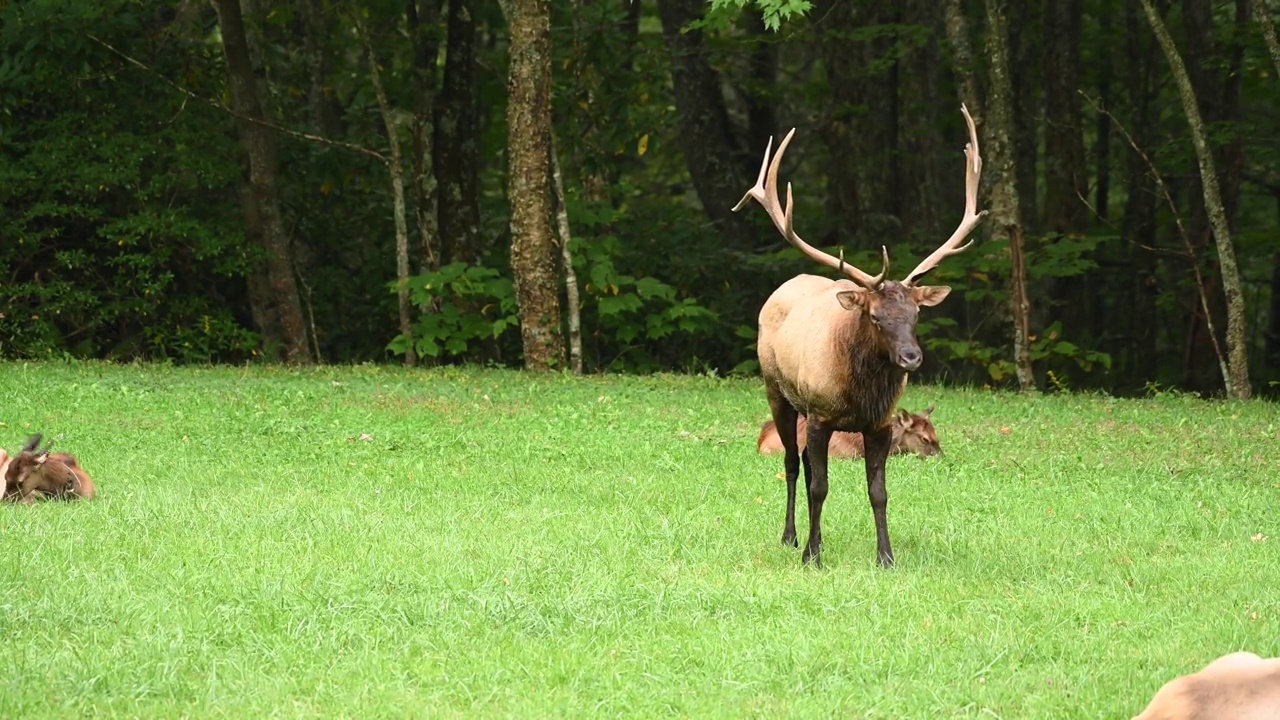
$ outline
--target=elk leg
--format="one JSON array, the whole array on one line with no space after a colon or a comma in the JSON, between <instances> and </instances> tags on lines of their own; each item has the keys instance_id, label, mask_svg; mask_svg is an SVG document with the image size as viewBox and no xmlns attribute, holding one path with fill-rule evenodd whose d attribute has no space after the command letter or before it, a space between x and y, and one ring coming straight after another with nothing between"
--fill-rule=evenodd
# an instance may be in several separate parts
<instances>
[{"instance_id":1,"label":"elk leg","mask_svg":"<svg viewBox=\"0 0 1280 720\"><path fill-rule=\"evenodd\" d=\"M811 418L808 423L805 456L808 461L806 468L812 471L806 473L809 517L809 539L803 554L803 562L821 568L821 549L822 541L821 520L822 508L827 494L828 484L828 451L831 431L822 427Z\"/></svg>"},{"instance_id":2,"label":"elk leg","mask_svg":"<svg viewBox=\"0 0 1280 720\"><path fill-rule=\"evenodd\" d=\"M779 394L770 390L769 395L771 409L776 429L784 449L784 464L787 489L787 497L784 530L781 543L794 547L798 547L795 519L796 486L801 462L796 433L798 412Z\"/></svg>"},{"instance_id":3,"label":"elk leg","mask_svg":"<svg viewBox=\"0 0 1280 720\"><path fill-rule=\"evenodd\" d=\"M805 479L806 497L807 498L808 489L812 484L813 470L811 461L806 447L805 449L801 451L802 467Z\"/></svg>"},{"instance_id":4,"label":"elk leg","mask_svg":"<svg viewBox=\"0 0 1280 720\"><path fill-rule=\"evenodd\" d=\"M892 442L892 426L887 426L873 432L864 432L865 456L869 500L872 508L876 526L878 559L881 566L887 568L895 564L887 526L887 511L888 497L885 481L885 466Z\"/></svg>"}]
</instances>

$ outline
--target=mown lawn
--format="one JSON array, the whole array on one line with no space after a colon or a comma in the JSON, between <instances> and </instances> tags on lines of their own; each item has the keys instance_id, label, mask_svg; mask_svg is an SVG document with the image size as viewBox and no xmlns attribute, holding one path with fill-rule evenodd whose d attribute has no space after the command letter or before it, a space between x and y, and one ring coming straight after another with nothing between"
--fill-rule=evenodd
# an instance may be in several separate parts
<instances>
[{"instance_id":1,"label":"mown lawn","mask_svg":"<svg viewBox=\"0 0 1280 720\"><path fill-rule=\"evenodd\" d=\"M895 458L889 463L890 526L899 565L880 571L861 464L835 463L825 519L824 571L803 569L798 551L780 545L784 496L780 459L756 456L753 439L767 413L758 381L681 377L538 377L506 371L331 368L308 371L0 363L0 444L13 451L35 429L54 436L93 473L102 497L90 503L0 507L0 717L631 717L1126 718L1140 710L1162 682L1234 649L1280 654L1280 412L1274 404L1052 395L1036 397L915 385L903 405L917 411L932 401L945 455L940 459Z\"/></svg>"}]
</instances>

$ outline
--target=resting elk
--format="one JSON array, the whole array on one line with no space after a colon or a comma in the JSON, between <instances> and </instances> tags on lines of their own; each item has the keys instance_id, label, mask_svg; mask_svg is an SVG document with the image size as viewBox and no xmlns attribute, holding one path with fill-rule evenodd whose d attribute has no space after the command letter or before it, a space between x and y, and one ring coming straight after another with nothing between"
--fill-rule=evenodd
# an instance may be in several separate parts
<instances>
[{"instance_id":1,"label":"resting elk","mask_svg":"<svg viewBox=\"0 0 1280 720\"><path fill-rule=\"evenodd\" d=\"M935 427L929 418L935 406L931 405L922 413L917 414L901 409L893 415L890 451L890 455L915 454L921 459L940 454L941 450ZM861 433L835 432L831 437L828 449L828 458L860 458L864 456L864 443ZM757 442L758 452L767 456L784 452L774 421L770 420L763 423ZM805 416L799 415L796 432L798 449L802 454L806 443L807 423Z\"/></svg>"},{"instance_id":2,"label":"resting elk","mask_svg":"<svg viewBox=\"0 0 1280 720\"><path fill-rule=\"evenodd\" d=\"M29 439L17 456L11 459L0 450L0 465L4 470L2 480L4 499L29 504L40 498L59 498L63 499L92 498L95 494L95 487L87 472L80 466L75 456L68 453L50 453L52 441L43 449L38 448L42 435L38 433Z\"/></svg>"},{"instance_id":3,"label":"resting elk","mask_svg":"<svg viewBox=\"0 0 1280 720\"><path fill-rule=\"evenodd\" d=\"M1193 720L1213 718L1230 718L1236 720L1280 720L1280 658L1264 658L1249 652L1235 652L1218 658L1198 672L1178 677L1161 687L1144 710L1132 720Z\"/></svg>"},{"instance_id":4,"label":"resting elk","mask_svg":"<svg viewBox=\"0 0 1280 720\"><path fill-rule=\"evenodd\" d=\"M950 287L917 285L918 281L947 257L963 251L973 243L964 241L987 213L977 211L977 194L982 164L974 121L962 104L970 140L965 149L965 212L954 234L900 281L886 280L889 253L882 246L883 268L875 277L806 243L794 230L792 189L788 183L785 209L780 203L777 190L777 171L795 130L787 134L770 161L771 139L756 183L733 209L738 212L754 198L787 241L815 261L848 277L837 281L816 275L799 275L778 287L759 312L758 355L772 416L784 446L787 499L783 543L798 547L795 523L796 482L803 460L809 516L809 533L802 562L821 568L821 514L828 491L828 445L834 431L863 433L868 491L876 527L879 564L891 568L894 558L888 532L885 466L891 443L893 410L906 386L908 373L919 368L923 356L915 334L919 308L935 306L948 296ZM802 456L798 448L796 433L798 413L807 416L807 446Z\"/></svg>"}]
</instances>

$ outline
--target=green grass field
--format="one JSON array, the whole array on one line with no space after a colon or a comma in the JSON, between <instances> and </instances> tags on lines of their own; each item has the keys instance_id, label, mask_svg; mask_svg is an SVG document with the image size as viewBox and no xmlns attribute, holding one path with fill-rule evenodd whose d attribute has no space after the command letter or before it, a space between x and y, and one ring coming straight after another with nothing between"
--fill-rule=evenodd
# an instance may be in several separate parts
<instances>
[{"instance_id":1,"label":"green grass field","mask_svg":"<svg viewBox=\"0 0 1280 720\"><path fill-rule=\"evenodd\" d=\"M1207 402L1173 396L1139 401L1068 395L1035 396L912 386L902 405L917 411L931 402L945 453L941 459L893 458L888 467L890 529L899 565L879 570L862 465L835 461L824 521L824 571L802 568L799 551L781 546L784 494L780 459L757 456L753 439L767 413L759 381L679 377L540 377L504 371L329 368L310 371L0 363L0 444L12 450L37 429L79 456L101 491L95 502L0 507L0 717L628 717L1127 718L1141 709L1161 683L1234 649L1280 654L1280 412L1274 404Z\"/></svg>"}]
</instances>

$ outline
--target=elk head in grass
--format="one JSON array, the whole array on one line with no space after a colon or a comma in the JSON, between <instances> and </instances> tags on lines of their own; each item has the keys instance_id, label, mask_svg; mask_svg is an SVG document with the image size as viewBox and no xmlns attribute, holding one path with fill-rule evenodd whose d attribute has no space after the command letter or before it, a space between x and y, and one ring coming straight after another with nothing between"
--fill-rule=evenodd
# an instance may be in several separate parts
<instances>
[{"instance_id":1,"label":"elk head in grass","mask_svg":"<svg viewBox=\"0 0 1280 720\"><path fill-rule=\"evenodd\" d=\"M887 492L885 486L885 464L892 440L892 412L905 388L908 372L918 369L924 357L915 334L919 308L937 305L951 292L949 287L919 285L920 279L944 259L970 247L965 241L987 212L977 210L977 194L982 164L975 125L966 107L961 107L970 135L965 150L965 212L954 234L900 281L886 280L889 253L882 247L883 267L878 276L869 274L806 243L793 229L793 193L788 183L785 209L780 203L777 188L778 168L795 131L789 132L770 161L771 139L756 183L733 209L737 211L756 199L785 239L812 259L845 275L848 279L835 280L815 275L799 275L780 286L765 303L759 315L758 355L770 409L784 447L787 500L783 542L798 547L795 523L796 482L803 461L809 514L809 535L802 561L821 567L821 513L828 489L828 446L833 431L863 433L868 490L876 527L879 564L887 568L895 562L887 527ZM806 447L801 455L796 435L798 413L807 416Z\"/></svg>"},{"instance_id":2,"label":"elk head in grass","mask_svg":"<svg viewBox=\"0 0 1280 720\"><path fill-rule=\"evenodd\" d=\"M42 449L38 447L43 436L38 433L30 438L16 457L8 458L6 453L0 450L0 468L4 468L4 474L0 478L0 495L6 500L29 504L44 498L76 499L81 498L89 499L95 497L95 486L88 474L79 464L76 457L68 453L51 453L52 441Z\"/></svg>"}]
</instances>

